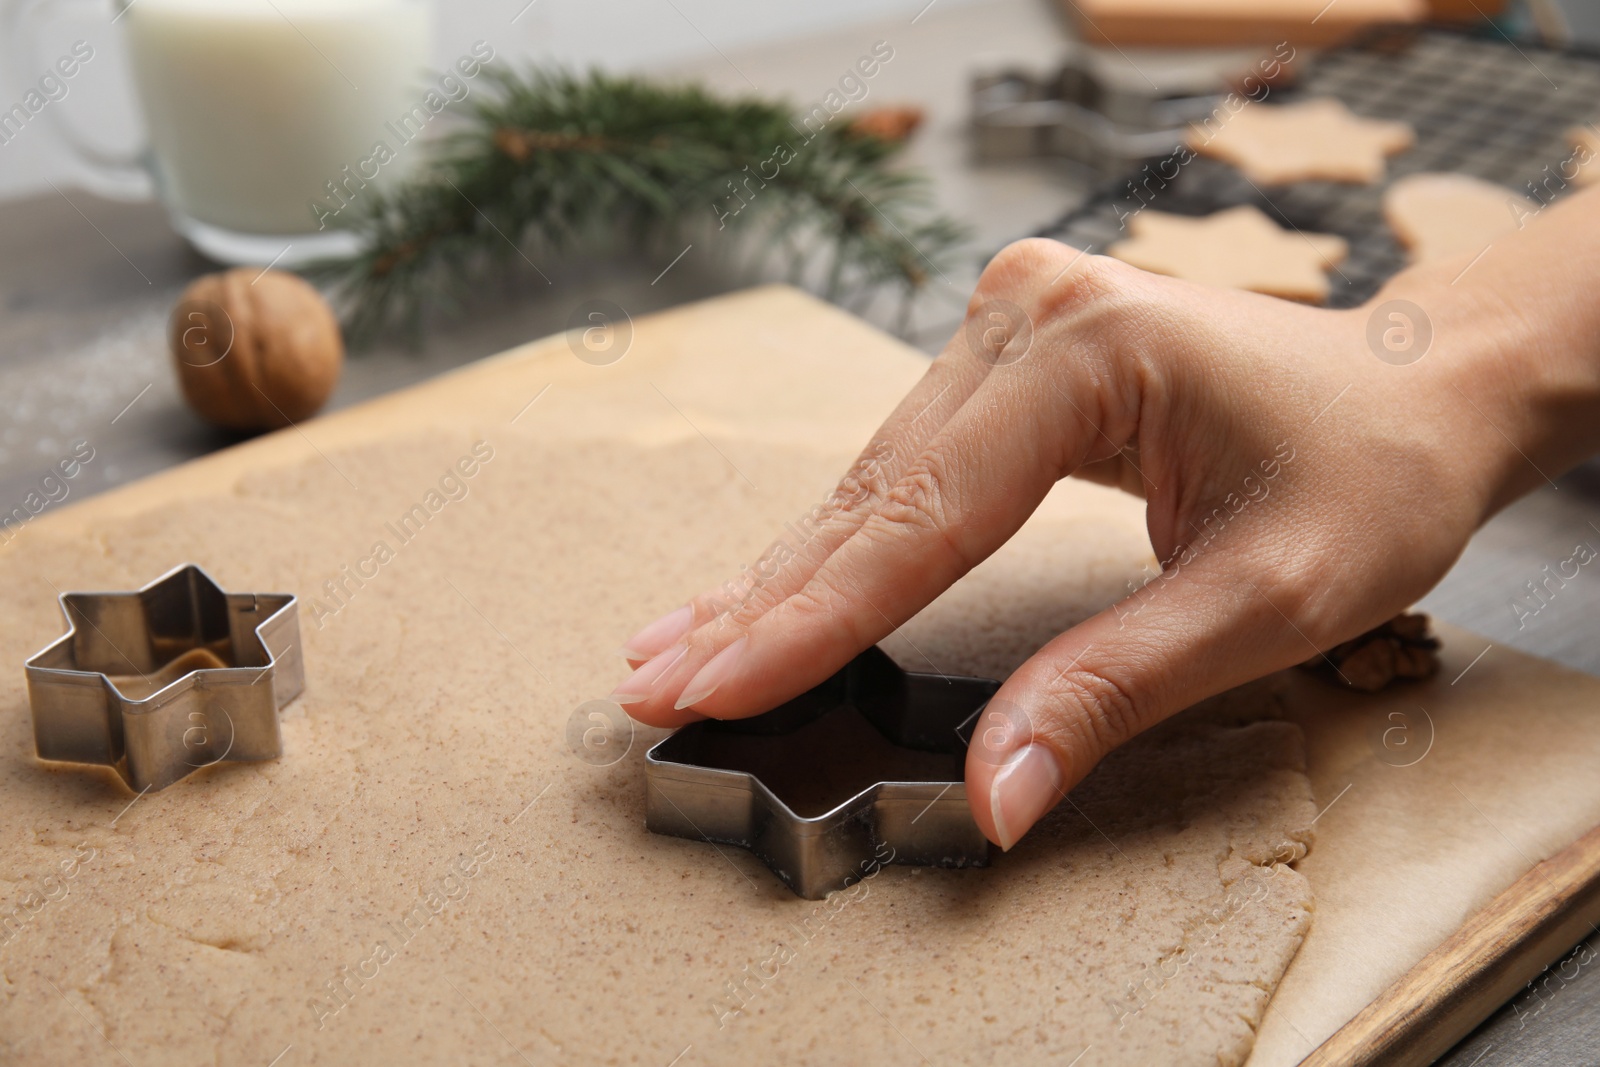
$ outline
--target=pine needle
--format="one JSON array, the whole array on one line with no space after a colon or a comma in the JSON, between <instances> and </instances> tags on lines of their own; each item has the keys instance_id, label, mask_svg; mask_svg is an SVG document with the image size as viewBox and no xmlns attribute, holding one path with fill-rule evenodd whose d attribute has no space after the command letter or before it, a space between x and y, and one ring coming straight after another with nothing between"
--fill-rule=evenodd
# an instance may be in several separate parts
<instances>
[{"instance_id":1,"label":"pine needle","mask_svg":"<svg viewBox=\"0 0 1600 1067\"><path fill-rule=\"evenodd\" d=\"M783 104L748 98L725 100L694 86L664 86L637 78L594 73L485 71L492 87L479 97L464 127L437 144L435 157L415 176L385 193L369 189L349 225L364 241L359 254L314 265L308 273L334 284L353 343L395 325L416 333L429 310L450 310L534 246L557 253L601 236L644 244L696 230L737 238L789 256L792 276L799 277L813 259L829 263L825 296L897 284L908 299L944 267L965 236L959 225L930 211L926 178L891 166L901 145L850 130L849 120L818 110L803 115Z\"/></svg>"}]
</instances>

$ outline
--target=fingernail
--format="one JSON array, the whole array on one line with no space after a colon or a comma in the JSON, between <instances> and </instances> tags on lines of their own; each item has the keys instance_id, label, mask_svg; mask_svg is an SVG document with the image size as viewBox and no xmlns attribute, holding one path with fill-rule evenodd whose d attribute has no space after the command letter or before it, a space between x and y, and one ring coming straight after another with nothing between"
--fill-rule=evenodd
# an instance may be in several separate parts
<instances>
[{"instance_id":1,"label":"fingernail","mask_svg":"<svg viewBox=\"0 0 1600 1067\"><path fill-rule=\"evenodd\" d=\"M638 668L609 695L609 699L616 703L624 705L641 701L651 696L654 688L668 671L688 652L687 645L678 645L659 654Z\"/></svg>"},{"instance_id":2,"label":"fingernail","mask_svg":"<svg viewBox=\"0 0 1600 1067\"><path fill-rule=\"evenodd\" d=\"M990 800L992 818L1001 849L1008 851L1032 825L1060 799L1061 776L1055 757L1049 749L1040 744L1029 744L1008 758L992 780Z\"/></svg>"},{"instance_id":3,"label":"fingernail","mask_svg":"<svg viewBox=\"0 0 1600 1067\"><path fill-rule=\"evenodd\" d=\"M733 674L749 640L747 635L741 637L718 653L689 681L674 709L682 710L708 697Z\"/></svg>"},{"instance_id":4,"label":"fingernail","mask_svg":"<svg viewBox=\"0 0 1600 1067\"><path fill-rule=\"evenodd\" d=\"M692 608L686 605L655 619L622 644L620 651L624 658L631 660L647 660L658 655L687 633L692 628L693 620Z\"/></svg>"}]
</instances>

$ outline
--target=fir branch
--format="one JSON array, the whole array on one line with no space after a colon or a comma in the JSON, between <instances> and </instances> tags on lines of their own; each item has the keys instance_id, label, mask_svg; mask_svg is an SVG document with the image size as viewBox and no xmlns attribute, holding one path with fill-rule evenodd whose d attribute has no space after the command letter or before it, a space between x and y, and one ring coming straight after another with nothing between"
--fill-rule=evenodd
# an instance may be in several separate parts
<instances>
[{"instance_id":1,"label":"fir branch","mask_svg":"<svg viewBox=\"0 0 1600 1067\"><path fill-rule=\"evenodd\" d=\"M621 235L641 244L698 227L759 238L764 251L788 250L794 277L807 267L809 250L831 254L827 294L897 283L908 298L945 264L965 236L958 224L929 212L926 179L890 165L901 145L851 130L847 118L803 116L785 105L754 99L723 100L693 86L660 86L641 79L592 73L485 71L493 86L477 100L466 127L439 142L436 158L390 192L368 191L349 225L363 240L359 254L318 264L311 273L332 283L345 303L347 331L360 339L395 321L416 330L429 307L452 307L533 244L559 252L598 234Z\"/></svg>"}]
</instances>

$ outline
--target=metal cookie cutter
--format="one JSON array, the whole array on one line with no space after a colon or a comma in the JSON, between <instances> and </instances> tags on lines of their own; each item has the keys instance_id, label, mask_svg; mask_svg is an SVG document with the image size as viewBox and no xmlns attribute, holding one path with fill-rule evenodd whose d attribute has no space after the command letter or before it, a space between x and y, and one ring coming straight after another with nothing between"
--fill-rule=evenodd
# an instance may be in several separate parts
<instances>
[{"instance_id":1,"label":"metal cookie cutter","mask_svg":"<svg viewBox=\"0 0 1600 1067\"><path fill-rule=\"evenodd\" d=\"M747 847L800 896L816 900L859 879L877 862L949 867L985 866L989 844L970 816L963 779L965 753L973 724L1000 684L988 679L904 672L883 651L872 647L819 686L766 714L742 720L707 720L688 725L657 744L647 753L647 827L656 833Z\"/></svg>"},{"instance_id":2,"label":"metal cookie cutter","mask_svg":"<svg viewBox=\"0 0 1600 1067\"><path fill-rule=\"evenodd\" d=\"M1127 61L1083 49L1072 53L1057 72L1041 74L1010 67L975 72L971 83L973 142L978 159L989 161L1056 156L1084 163L1104 175L1122 174L1145 161L1165 156L1184 142L1189 125L1212 115L1228 88L1214 63L1161 63L1140 70Z\"/></svg>"},{"instance_id":3,"label":"metal cookie cutter","mask_svg":"<svg viewBox=\"0 0 1600 1067\"><path fill-rule=\"evenodd\" d=\"M295 596L287 594L225 593L202 569L192 563L177 568L136 592L64 593L59 597L69 631L25 663L37 753L44 760L111 765L135 791L159 790L195 770L223 760L271 760L282 754L277 710L300 694L305 685Z\"/></svg>"}]
</instances>

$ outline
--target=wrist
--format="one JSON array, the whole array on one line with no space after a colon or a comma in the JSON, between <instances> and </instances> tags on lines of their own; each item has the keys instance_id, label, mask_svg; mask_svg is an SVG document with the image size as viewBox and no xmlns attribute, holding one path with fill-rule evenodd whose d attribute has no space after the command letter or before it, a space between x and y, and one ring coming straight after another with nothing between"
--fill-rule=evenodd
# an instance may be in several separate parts
<instances>
[{"instance_id":1,"label":"wrist","mask_svg":"<svg viewBox=\"0 0 1600 1067\"><path fill-rule=\"evenodd\" d=\"M1585 195L1558 206L1520 232L1493 244L1475 260L1443 263L1410 269L1397 276L1364 310L1381 318L1389 300L1407 300L1421 313L1416 329L1432 331L1428 348L1413 368L1437 405L1450 412L1445 421L1459 441L1460 454L1485 492L1485 518L1521 495L1551 480L1600 450L1600 303L1593 294L1600 285L1600 196Z\"/></svg>"}]
</instances>

